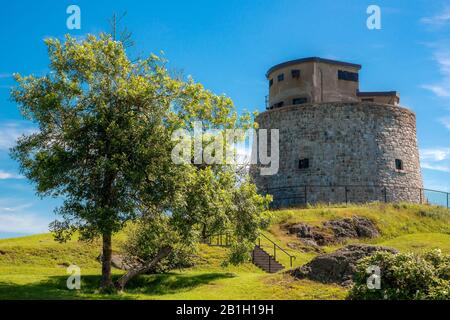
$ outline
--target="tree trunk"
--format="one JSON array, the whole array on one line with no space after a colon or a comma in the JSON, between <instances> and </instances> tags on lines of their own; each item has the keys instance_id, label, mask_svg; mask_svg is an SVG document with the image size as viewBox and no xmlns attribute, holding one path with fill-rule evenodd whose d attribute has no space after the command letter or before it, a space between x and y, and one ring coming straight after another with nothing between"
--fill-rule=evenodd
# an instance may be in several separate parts
<instances>
[{"instance_id":1,"label":"tree trunk","mask_svg":"<svg viewBox=\"0 0 450 320\"><path fill-rule=\"evenodd\" d=\"M113 284L111 276L111 269L112 247L112 236L111 232L106 232L104 233L103 233L102 266L102 272L101 287L104 291L105 290L113 288Z\"/></svg>"},{"instance_id":2,"label":"tree trunk","mask_svg":"<svg viewBox=\"0 0 450 320\"><path fill-rule=\"evenodd\" d=\"M158 263L172 252L172 247L167 246L160 249L155 257L150 261L145 263L141 266L130 270L124 275L116 282L116 288L122 291L130 280L139 275L147 272L155 267L157 263Z\"/></svg>"}]
</instances>

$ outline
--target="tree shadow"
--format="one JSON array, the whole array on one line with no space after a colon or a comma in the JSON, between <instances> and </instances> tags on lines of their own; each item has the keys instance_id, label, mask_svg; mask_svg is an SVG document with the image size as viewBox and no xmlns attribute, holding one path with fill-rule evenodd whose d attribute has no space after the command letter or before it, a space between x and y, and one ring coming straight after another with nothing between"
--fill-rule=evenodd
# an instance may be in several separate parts
<instances>
[{"instance_id":1,"label":"tree shadow","mask_svg":"<svg viewBox=\"0 0 450 320\"><path fill-rule=\"evenodd\" d=\"M96 275L90 275L82 276L81 281L81 290L68 290L66 282L68 276L52 276L45 280L38 282L26 284L20 284L9 282L0 282L0 300L6 300L11 299L24 300L31 299L46 300L61 299L65 300L80 299L93 299L122 300L133 299L135 294L162 295L192 290L196 287L202 285L207 284L213 281L225 278L231 278L235 276L228 273L213 273L191 274L167 273L163 274L144 275L136 278L129 282L125 290L125 294L106 294L100 293L98 289L101 277ZM117 280L119 276L115 276L113 280Z\"/></svg>"},{"instance_id":2,"label":"tree shadow","mask_svg":"<svg viewBox=\"0 0 450 320\"><path fill-rule=\"evenodd\" d=\"M143 276L136 278L129 282L125 291L131 293L137 293L153 295L159 295L172 294L191 290L199 286L207 284L217 280L236 277L234 274L228 273L212 273L190 274L168 273L164 274L156 274Z\"/></svg>"},{"instance_id":3,"label":"tree shadow","mask_svg":"<svg viewBox=\"0 0 450 320\"><path fill-rule=\"evenodd\" d=\"M80 299L128 299L133 298L117 294L103 294L98 291L101 277L96 275L87 275L81 277L81 290L69 290L67 287L67 280L68 276L50 276L45 280L37 282L25 284L19 284L11 282L0 282L0 300L14 299L23 300L31 299L46 300L61 299L65 300Z\"/></svg>"}]
</instances>

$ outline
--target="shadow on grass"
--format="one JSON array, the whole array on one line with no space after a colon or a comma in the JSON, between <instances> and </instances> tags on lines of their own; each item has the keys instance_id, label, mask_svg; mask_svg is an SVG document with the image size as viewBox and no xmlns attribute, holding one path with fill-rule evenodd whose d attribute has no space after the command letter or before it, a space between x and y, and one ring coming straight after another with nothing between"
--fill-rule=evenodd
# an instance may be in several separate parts
<instances>
[{"instance_id":1,"label":"shadow on grass","mask_svg":"<svg viewBox=\"0 0 450 320\"><path fill-rule=\"evenodd\" d=\"M159 295L172 294L191 290L198 286L204 285L220 279L231 278L236 277L232 274L228 273L217 273L187 274L168 273L166 274L160 274L144 276L139 277L131 281L126 288L126 292L153 295Z\"/></svg>"},{"instance_id":2,"label":"shadow on grass","mask_svg":"<svg viewBox=\"0 0 450 320\"><path fill-rule=\"evenodd\" d=\"M234 277L234 275L226 273L218 273L188 274L169 273L163 274L147 275L138 277L129 282L125 290L125 294L101 294L98 289L100 281L100 276L92 275L82 276L81 285L81 290L68 290L66 284L67 276L52 276L45 280L38 282L27 284L18 284L10 282L0 282L0 300L17 299L21 300L26 299L108 299L116 300L125 299L134 299L133 295L139 294L158 295L172 294L191 290L198 286L210 283L215 280ZM117 280L117 275L113 280Z\"/></svg>"}]
</instances>

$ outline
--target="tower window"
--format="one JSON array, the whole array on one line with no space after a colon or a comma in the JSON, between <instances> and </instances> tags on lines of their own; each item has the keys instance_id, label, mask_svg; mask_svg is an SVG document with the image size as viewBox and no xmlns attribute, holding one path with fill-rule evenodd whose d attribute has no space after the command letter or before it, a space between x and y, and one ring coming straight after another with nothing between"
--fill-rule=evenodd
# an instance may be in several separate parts
<instances>
[{"instance_id":1,"label":"tower window","mask_svg":"<svg viewBox=\"0 0 450 320\"><path fill-rule=\"evenodd\" d=\"M280 82L284 80L284 74L282 73L283 74L279 74L277 78L278 80L278 82Z\"/></svg>"},{"instance_id":2,"label":"tower window","mask_svg":"<svg viewBox=\"0 0 450 320\"><path fill-rule=\"evenodd\" d=\"M300 159L299 162L299 169L305 169L309 168L309 159L307 158L303 158L305 159Z\"/></svg>"},{"instance_id":3,"label":"tower window","mask_svg":"<svg viewBox=\"0 0 450 320\"><path fill-rule=\"evenodd\" d=\"M301 78L300 77L300 70L296 69L295 69L291 70L291 72L292 78L297 79Z\"/></svg>"},{"instance_id":4,"label":"tower window","mask_svg":"<svg viewBox=\"0 0 450 320\"><path fill-rule=\"evenodd\" d=\"M363 97L362 102L374 102L374 99L372 98L364 98Z\"/></svg>"},{"instance_id":5,"label":"tower window","mask_svg":"<svg viewBox=\"0 0 450 320\"><path fill-rule=\"evenodd\" d=\"M293 99L293 105L295 105L307 103L307 98L303 97L299 98L297 98Z\"/></svg>"},{"instance_id":6,"label":"tower window","mask_svg":"<svg viewBox=\"0 0 450 320\"><path fill-rule=\"evenodd\" d=\"M358 73L351 72L340 70L338 70L338 79L341 80L351 81L358 82Z\"/></svg>"},{"instance_id":7,"label":"tower window","mask_svg":"<svg viewBox=\"0 0 450 320\"><path fill-rule=\"evenodd\" d=\"M269 82L269 86L270 88L273 84L273 79L270 79Z\"/></svg>"},{"instance_id":8,"label":"tower window","mask_svg":"<svg viewBox=\"0 0 450 320\"><path fill-rule=\"evenodd\" d=\"M395 159L395 164L396 170L404 170L403 161L399 159Z\"/></svg>"}]
</instances>

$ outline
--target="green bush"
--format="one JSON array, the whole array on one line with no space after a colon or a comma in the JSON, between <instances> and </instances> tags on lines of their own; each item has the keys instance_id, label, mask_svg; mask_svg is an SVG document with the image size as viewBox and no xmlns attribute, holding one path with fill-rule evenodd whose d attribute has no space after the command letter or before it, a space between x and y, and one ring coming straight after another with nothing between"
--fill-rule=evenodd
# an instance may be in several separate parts
<instances>
[{"instance_id":1,"label":"green bush","mask_svg":"<svg viewBox=\"0 0 450 320\"><path fill-rule=\"evenodd\" d=\"M378 252L371 256L361 259L357 266L357 271L354 278L355 283L350 292L348 298L356 300L375 300L379 299L400 300L450 300L450 257L445 255L439 250L432 250L422 254L406 253L395 254L384 252ZM370 289L367 284L367 280L369 275L366 270L371 266L376 266L380 268L380 274L381 284L380 289Z\"/></svg>"}]
</instances>

